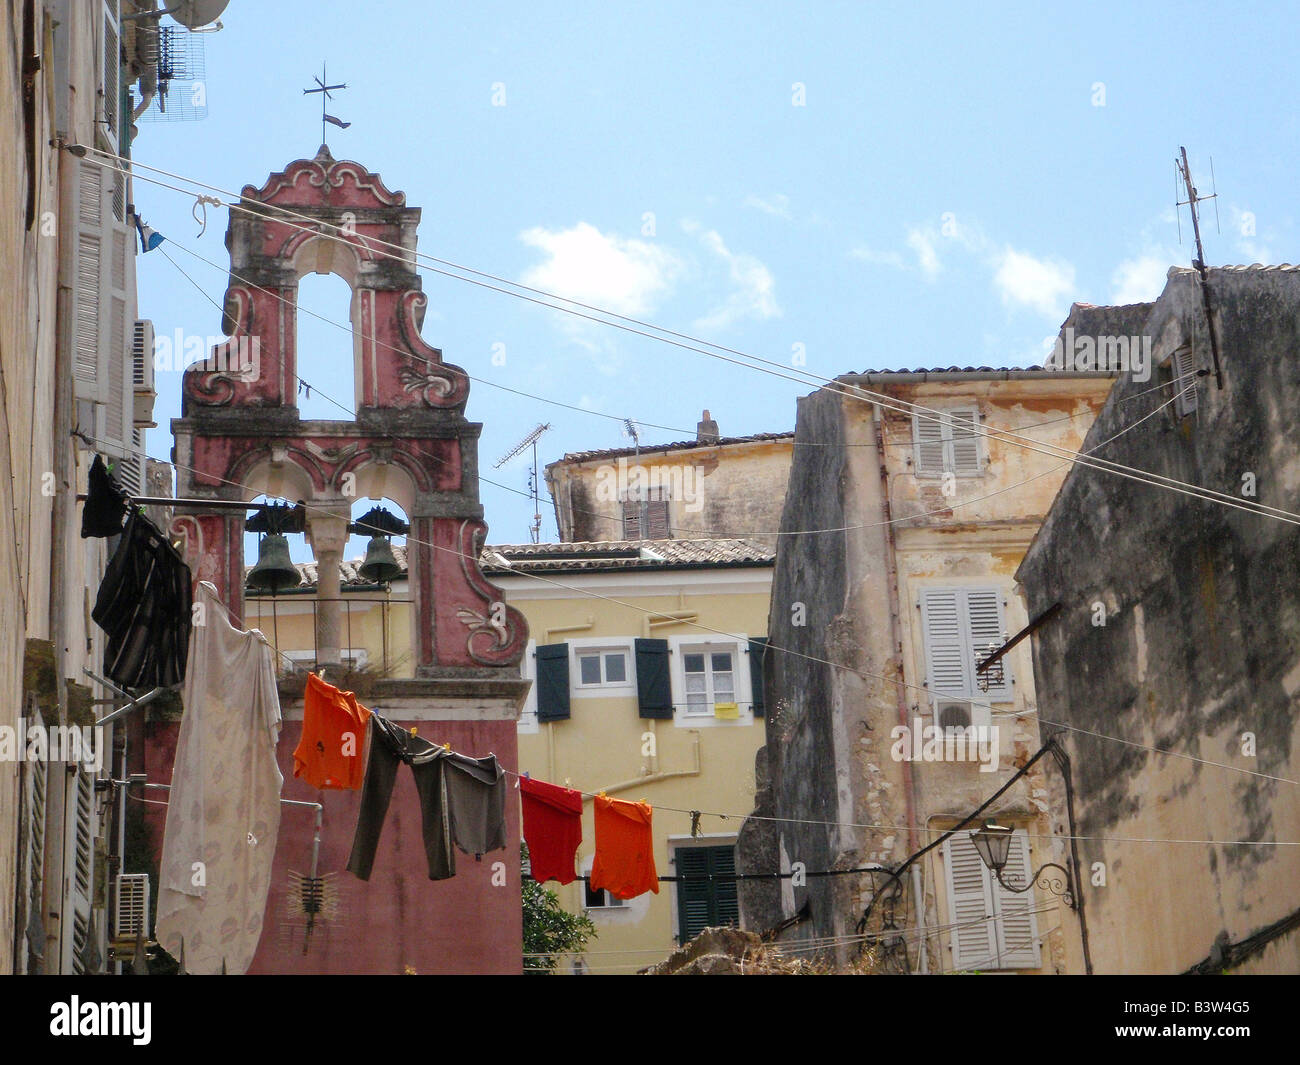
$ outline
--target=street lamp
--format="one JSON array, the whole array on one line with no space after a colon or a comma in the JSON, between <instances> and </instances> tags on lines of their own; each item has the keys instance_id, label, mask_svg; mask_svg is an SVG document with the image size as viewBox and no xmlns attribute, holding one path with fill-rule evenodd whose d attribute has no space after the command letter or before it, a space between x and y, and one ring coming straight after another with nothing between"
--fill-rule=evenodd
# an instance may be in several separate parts
<instances>
[{"instance_id":1,"label":"street lamp","mask_svg":"<svg viewBox=\"0 0 1300 1065\"><path fill-rule=\"evenodd\" d=\"M1025 893L1036 883L1042 888L1064 899L1071 910L1079 909L1074 897L1071 872L1066 868L1054 862L1045 863L1028 880L1023 887L1016 887L1003 880L1003 870L1008 860L1014 829L1008 826L1002 826L990 821L985 823L981 829L970 831L969 835L984 864L993 872L999 884L1007 890L1016 893ZM1061 875L1043 875L1048 868L1059 870Z\"/></svg>"}]
</instances>

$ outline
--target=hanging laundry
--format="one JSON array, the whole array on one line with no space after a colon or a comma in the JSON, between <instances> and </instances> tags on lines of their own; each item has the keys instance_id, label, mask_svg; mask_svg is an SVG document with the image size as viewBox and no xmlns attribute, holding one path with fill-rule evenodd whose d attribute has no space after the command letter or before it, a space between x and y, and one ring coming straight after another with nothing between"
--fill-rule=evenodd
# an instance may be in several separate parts
<instances>
[{"instance_id":1,"label":"hanging laundry","mask_svg":"<svg viewBox=\"0 0 1300 1065\"><path fill-rule=\"evenodd\" d=\"M91 618L108 634L104 660L104 674L123 688L169 687L184 681L190 636L192 596L190 570L170 543L147 517L137 510L131 512L97 595Z\"/></svg>"},{"instance_id":2,"label":"hanging laundry","mask_svg":"<svg viewBox=\"0 0 1300 1065\"><path fill-rule=\"evenodd\" d=\"M659 887L653 852L652 825L652 808L649 804L612 799L599 795L594 799L595 853L589 884L593 891L603 889L622 899L633 898L648 891L658 893Z\"/></svg>"},{"instance_id":3,"label":"hanging laundry","mask_svg":"<svg viewBox=\"0 0 1300 1065\"><path fill-rule=\"evenodd\" d=\"M362 785L365 771L364 752L370 710L358 703L354 693L342 691L314 674L309 674L304 695L304 714L301 740L294 752L294 775L318 789L359 790Z\"/></svg>"},{"instance_id":4,"label":"hanging laundry","mask_svg":"<svg viewBox=\"0 0 1300 1065\"><path fill-rule=\"evenodd\" d=\"M528 850L532 878L539 883L554 879L563 885L575 880L575 853L582 840L582 823L583 800L581 792L522 776L519 781L521 796L523 831Z\"/></svg>"},{"instance_id":5,"label":"hanging laundry","mask_svg":"<svg viewBox=\"0 0 1300 1065\"><path fill-rule=\"evenodd\" d=\"M96 455L89 472L87 497L83 506L81 533L81 538L99 538L121 535L130 501L129 497L112 477L101 456Z\"/></svg>"},{"instance_id":6,"label":"hanging laundry","mask_svg":"<svg viewBox=\"0 0 1300 1065\"><path fill-rule=\"evenodd\" d=\"M478 760L454 753L406 731L372 711L366 769L354 842L347 868L360 879L368 881L400 764L411 766L422 810L422 831L430 880L447 879L455 874L454 842L463 852L479 855L505 846L505 778L493 754Z\"/></svg>"},{"instance_id":7,"label":"hanging laundry","mask_svg":"<svg viewBox=\"0 0 1300 1065\"><path fill-rule=\"evenodd\" d=\"M261 632L233 628L212 584L200 582L197 595L204 609L205 625L194 626L160 865L156 934L159 943L176 958L184 947L187 969L192 974L244 973L252 960L261 935L279 827L282 778L275 756L281 721L272 648Z\"/></svg>"}]
</instances>

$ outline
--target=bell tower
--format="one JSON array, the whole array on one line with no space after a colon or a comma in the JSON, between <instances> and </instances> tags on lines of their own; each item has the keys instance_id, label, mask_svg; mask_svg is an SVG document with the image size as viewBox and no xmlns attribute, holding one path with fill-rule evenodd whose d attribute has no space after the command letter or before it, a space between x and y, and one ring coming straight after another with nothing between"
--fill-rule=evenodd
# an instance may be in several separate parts
<instances>
[{"instance_id":1,"label":"bell tower","mask_svg":"<svg viewBox=\"0 0 1300 1065\"><path fill-rule=\"evenodd\" d=\"M361 497L392 498L411 517L407 553L416 677L489 676L518 663L527 640L526 622L483 576L478 560L486 529L479 499L477 445L482 426L465 419L470 379L420 337L426 302L414 258L420 212L357 162L336 161L323 145L314 159L295 161L260 187L245 186L225 238L232 263L222 326L229 339L183 375L182 419L173 421L179 497L249 500L263 493L306 503L308 535L318 563L320 661L338 661L337 605L339 568L353 501ZM302 420L296 407L299 375L309 376L315 353L297 351L296 300L299 278L310 272L338 274L349 284L357 413L353 421ZM199 578L212 581L235 614L243 613L243 517L236 511L218 517L178 507L173 528L186 536Z\"/></svg>"},{"instance_id":2,"label":"bell tower","mask_svg":"<svg viewBox=\"0 0 1300 1065\"><path fill-rule=\"evenodd\" d=\"M390 499L406 514L411 656L403 677L373 680L357 698L393 723L472 758L495 754L506 771L518 770L516 724L529 684L517 669L529 637L525 620L486 578L478 561L486 533L477 477L480 425L465 418L470 379L420 336L427 301L414 263L420 211L357 162L335 160L324 145L314 158L294 161L259 187L245 186L225 234L231 269L222 318L226 340L182 377L182 416L172 422L179 498L245 503L263 494L305 504L295 513L316 557L316 658L327 670L340 660L340 561L359 500ZM455 877L430 882L421 836L422 810L407 769L399 777L369 882L345 873L360 792L317 790L293 776L295 748L302 734L302 677L281 680L282 729L277 750L286 799L322 806L319 821L289 805L282 817L262 937L251 972L282 973L519 972L522 947L518 802L511 788L506 801L506 849L459 861ZM351 420L304 420L296 406L299 375L312 380L319 355L297 347L298 281L309 272L337 274L348 283L356 412ZM238 622L244 615L244 509L177 505L171 531L182 538L194 576L214 583ZM292 877L317 853L347 920L314 940L310 953L281 949L281 915L297 906ZM170 778L167 724L151 735L154 780ZM377 554L369 563L383 573L389 558ZM394 629L403 615L393 606Z\"/></svg>"}]
</instances>

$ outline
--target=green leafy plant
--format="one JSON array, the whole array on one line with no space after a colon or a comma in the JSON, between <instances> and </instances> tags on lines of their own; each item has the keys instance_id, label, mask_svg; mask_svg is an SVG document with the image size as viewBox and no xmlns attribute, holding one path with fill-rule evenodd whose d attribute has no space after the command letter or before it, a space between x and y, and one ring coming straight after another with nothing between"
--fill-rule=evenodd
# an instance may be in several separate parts
<instances>
[{"instance_id":1,"label":"green leafy plant","mask_svg":"<svg viewBox=\"0 0 1300 1065\"><path fill-rule=\"evenodd\" d=\"M584 915L573 915L563 909L555 892L546 889L530 877L524 876L522 883L524 973L530 975L553 975L560 954L581 951L597 933L594 924ZM528 860L526 845L521 845L524 861Z\"/></svg>"}]
</instances>

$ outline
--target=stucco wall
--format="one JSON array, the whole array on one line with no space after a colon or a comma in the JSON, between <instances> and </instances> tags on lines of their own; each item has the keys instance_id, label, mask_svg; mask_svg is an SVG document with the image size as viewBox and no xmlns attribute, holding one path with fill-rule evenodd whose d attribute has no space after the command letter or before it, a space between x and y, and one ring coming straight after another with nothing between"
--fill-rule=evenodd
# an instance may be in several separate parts
<instances>
[{"instance_id":1,"label":"stucco wall","mask_svg":"<svg viewBox=\"0 0 1300 1065\"><path fill-rule=\"evenodd\" d=\"M1093 956L1098 972L1179 972L1208 956L1217 937L1238 941L1294 910L1300 855L1269 843L1300 839L1300 803L1295 786L1268 777L1296 778L1295 746L1300 715L1300 537L1293 526L1090 469L1072 472L1019 572L1031 613L1061 600L1066 610L1036 637L1034 657L1041 718L1116 738L1102 741L1074 731L1067 740L1074 762L1085 864L1103 863L1107 886L1086 889ZM1295 352L1300 341L1300 272L1213 270L1210 279L1225 387L1219 391L1212 376L1198 380L1199 411L1181 422L1165 410L1104 449L1109 459L1242 498L1243 475L1254 474L1258 502L1295 512L1300 479L1295 427L1300 391ZM1189 341L1202 368L1211 366L1203 309L1193 274L1174 274L1148 322L1159 359ZM1088 442L1118 433L1169 397L1166 392L1125 402L1148 385L1126 381L1115 389ZM1300 937L1291 934L1248 967L1290 973L1300 968ZM1124 839L1257 841L1261 846L1129 842ZM1243 755L1246 732L1255 735L1256 757ZM1104 608L1105 625L1094 624L1098 603ZM1151 746L1187 757L1161 756Z\"/></svg>"}]
</instances>

